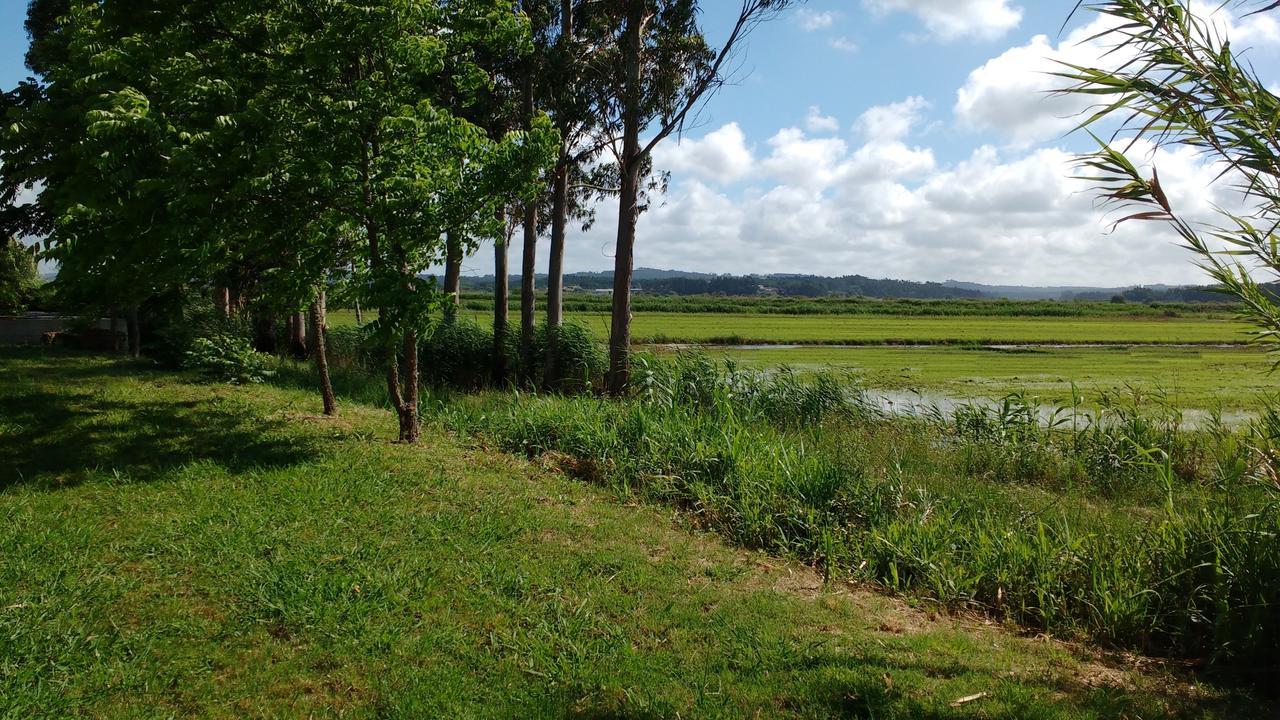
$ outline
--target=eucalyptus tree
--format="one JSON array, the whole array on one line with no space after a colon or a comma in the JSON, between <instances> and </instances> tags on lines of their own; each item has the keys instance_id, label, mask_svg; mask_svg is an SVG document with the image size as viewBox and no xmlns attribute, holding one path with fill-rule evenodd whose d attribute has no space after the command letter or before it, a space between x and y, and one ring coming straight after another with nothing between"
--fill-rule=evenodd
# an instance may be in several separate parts
<instances>
[{"instance_id":1,"label":"eucalyptus tree","mask_svg":"<svg viewBox=\"0 0 1280 720\"><path fill-rule=\"evenodd\" d=\"M1108 122L1117 127L1106 141L1096 136L1100 149L1080 159L1084 177L1095 185L1103 201L1123 211L1119 221L1156 221L1169 224L1221 288L1241 301L1241 316L1255 326L1254 337L1273 352L1280 352L1280 304L1260 285L1280 279L1280 128L1280 99L1255 72L1239 46L1233 44L1220 14L1229 7L1248 15L1280 12L1280 3L1258 0L1238 0L1206 8L1203 15L1187 0L1110 0L1085 6L1107 18L1106 30L1095 39L1110 47L1103 60L1115 59L1109 67L1067 65L1059 75L1071 83L1064 91L1098 100L1081 125L1088 129ZM1238 213L1220 209L1217 223L1196 222L1175 205L1161 184L1157 166L1145 171L1137 152L1180 147L1199 151L1205 162L1219 168L1219 179L1229 179L1251 209Z\"/></svg>"},{"instance_id":2,"label":"eucalyptus tree","mask_svg":"<svg viewBox=\"0 0 1280 720\"><path fill-rule=\"evenodd\" d=\"M655 147L684 128L704 101L722 87L731 73L735 54L755 28L801 0L741 0L737 16L720 48L710 47L699 24L700 9L698 0L620 0L616 3L590 4L591 11L600 13L605 25L617 29L610 45L592 64L606 73L608 91L598 104L601 113L598 131L615 143L609 145L617 164L619 216L616 242L610 354L609 391L616 396L626 393L630 380L631 298L637 218L643 209L644 176Z\"/></svg>"},{"instance_id":3,"label":"eucalyptus tree","mask_svg":"<svg viewBox=\"0 0 1280 720\"><path fill-rule=\"evenodd\" d=\"M543 374L546 385L553 386L560 380L558 329L564 322L564 260L568 225L571 220L581 221L585 231L594 221L594 201L610 195L600 177L614 169L598 160L611 139L598 131L601 116L607 115L601 99L607 97L608 73L601 70L617 30L618 15L594 10L592 0L544 0L547 18L541 38L545 57L538 94L545 108L551 115L562 140L551 181L547 294L547 346Z\"/></svg>"}]
</instances>

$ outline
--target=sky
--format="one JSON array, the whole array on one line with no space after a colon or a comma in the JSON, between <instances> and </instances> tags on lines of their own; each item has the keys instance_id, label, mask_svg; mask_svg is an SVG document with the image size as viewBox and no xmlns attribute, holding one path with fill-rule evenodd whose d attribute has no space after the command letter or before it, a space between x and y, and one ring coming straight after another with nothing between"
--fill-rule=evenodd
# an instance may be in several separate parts
<instances>
[{"instance_id":1,"label":"sky","mask_svg":"<svg viewBox=\"0 0 1280 720\"><path fill-rule=\"evenodd\" d=\"M1101 27L1099 17L1083 11L1064 26L1076 0L812 0L757 30L739 53L734 81L709 101L688 132L659 146L654 164L672 173L669 191L639 220L636 266L723 273L804 273L1004 284L1108 286L1204 282L1204 277L1170 231L1157 224L1128 223L1115 230L1084 184L1071 179L1073 155L1089 148L1089 138L1070 133L1081 101L1052 96L1054 60L1096 64L1104 49L1086 40ZM1236 201L1197 156L1185 151L1161 151L1151 156L1176 207L1193 218L1212 219L1215 205L1233 207ZM1215 2L1193 2L1223 28L1266 80L1280 79L1280 12L1237 19ZM574 228L567 242L567 271L611 269L617 209L606 202L589 232ZM24 76L24 0L0 0L0 86L11 87ZM703 0L704 25L712 42L726 33L740 3L735 0ZM492 252L483 250L465 264L470 275L492 272Z\"/></svg>"}]
</instances>

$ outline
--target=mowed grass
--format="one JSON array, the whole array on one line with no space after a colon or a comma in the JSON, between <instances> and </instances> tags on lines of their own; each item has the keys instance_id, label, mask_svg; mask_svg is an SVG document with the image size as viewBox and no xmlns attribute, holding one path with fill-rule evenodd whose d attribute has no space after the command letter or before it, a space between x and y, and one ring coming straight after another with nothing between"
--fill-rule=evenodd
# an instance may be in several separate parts
<instances>
[{"instance_id":1,"label":"mowed grass","mask_svg":"<svg viewBox=\"0 0 1280 720\"><path fill-rule=\"evenodd\" d=\"M939 617L854 587L824 584L810 568L727 547L662 508L641 505L428 428L421 448L393 445L394 419L383 410L346 404L339 420L319 418L315 393L287 388L210 386L124 362L26 350L0 350L0 586L0 717L727 717L1032 718L1256 716L1257 706L1150 665L1139 673L1133 664L964 619Z\"/></svg>"},{"instance_id":2,"label":"mowed grass","mask_svg":"<svg viewBox=\"0 0 1280 720\"><path fill-rule=\"evenodd\" d=\"M1062 318L979 316L936 317L811 315L807 316L748 314L680 313L638 313L633 320L633 341L639 344L669 343L804 344L904 345L933 344L1236 344L1248 341L1247 326L1234 320L1201 317L1179 318ZM609 337L610 317L602 313L570 313L569 318L586 324L602 339ZM334 311L329 322L336 326L355 325L355 317L352 311ZM492 322L485 312L467 311L478 322L488 327ZM518 324L518 315L512 312L512 322Z\"/></svg>"},{"instance_id":3,"label":"mowed grass","mask_svg":"<svg viewBox=\"0 0 1280 720\"><path fill-rule=\"evenodd\" d=\"M787 365L799 370L841 369L855 373L868 387L960 398L995 397L1021 390L1048 403L1070 404L1073 384L1088 398L1096 401L1102 392L1138 390L1150 395L1160 394L1175 407L1204 409L1257 410L1280 389L1277 376L1268 374L1274 360L1257 348L1179 347L1140 347L1019 349L1014 351L956 347L862 347L852 348L808 347L710 351L713 356L727 356L746 366L763 368Z\"/></svg>"}]
</instances>

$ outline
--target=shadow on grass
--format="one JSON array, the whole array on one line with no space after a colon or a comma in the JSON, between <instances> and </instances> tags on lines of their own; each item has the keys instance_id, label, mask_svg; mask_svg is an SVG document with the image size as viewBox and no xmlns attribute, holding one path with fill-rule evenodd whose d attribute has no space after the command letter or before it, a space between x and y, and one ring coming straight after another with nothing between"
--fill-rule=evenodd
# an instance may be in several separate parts
<instances>
[{"instance_id":1,"label":"shadow on grass","mask_svg":"<svg viewBox=\"0 0 1280 720\"><path fill-rule=\"evenodd\" d=\"M192 462L209 461L232 472L294 465L316 456L320 450L318 440L290 428L288 420L266 418L239 402L221 402L214 396L197 400L158 398L144 382L125 385L108 397L101 389L115 379L146 378L147 365L83 355L24 349L0 348L0 358L13 382L0 390L0 491L22 483L53 489L75 486L95 472L114 472L133 481L151 481ZM23 383L19 373L36 381Z\"/></svg>"}]
</instances>

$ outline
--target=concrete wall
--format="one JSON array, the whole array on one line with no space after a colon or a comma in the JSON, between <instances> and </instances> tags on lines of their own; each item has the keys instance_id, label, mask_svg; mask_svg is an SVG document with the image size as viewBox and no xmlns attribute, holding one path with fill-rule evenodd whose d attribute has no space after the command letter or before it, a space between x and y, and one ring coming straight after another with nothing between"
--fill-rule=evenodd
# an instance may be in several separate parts
<instances>
[{"instance_id":1,"label":"concrete wall","mask_svg":"<svg viewBox=\"0 0 1280 720\"><path fill-rule=\"evenodd\" d=\"M46 333L65 330L66 321L56 315L48 313L28 313L21 316L0 316L0 345L20 345L41 344ZM94 323L94 327L106 330L110 329L110 319L101 319ZM123 321L119 321L119 328L122 332L124 328Z\"/></svg>"}]
</instances>

